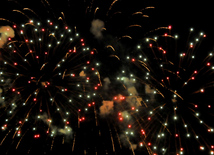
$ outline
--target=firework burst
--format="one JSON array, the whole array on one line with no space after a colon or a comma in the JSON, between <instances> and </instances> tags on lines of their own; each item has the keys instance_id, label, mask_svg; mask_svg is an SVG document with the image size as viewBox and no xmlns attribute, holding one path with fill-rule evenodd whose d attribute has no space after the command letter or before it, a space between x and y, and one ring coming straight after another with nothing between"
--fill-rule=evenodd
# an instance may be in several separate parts
<instances>
[{"instance_id":1,"label":"firework burst","mask_svg":"<svg viewBox=\"0 0 214 155\"><path fill-rule=\"evenodd\" d=\"M201 48L202 40L207 36L202 32L199 33L198 38L192 38L193 29L191 28L186 47L181 49L178 39L178 35L171 35L171 26L159 28L151 32L160 31L161 35L157 35L152 37L148 37L140 43L125 56L118 54L118 56L125 66L117 79L123 86L120 92L123 96L118 96L114 98L115 106L115 110L118 114L116 121L120 122L119 127L123 136L130 147L133 154L137 153L140 149L144 150L150 154L185 154L196 153L198 150L213 154L213 126L212 119L213 115L212 104L213 100L212 96L213 88L213 53L202 53L203 49ZM137 140L142 142L137 142Z\"/></svg>"},{"instance_id":2,"label":"firework burst","mask_svg":"<svg viewBox=\"0 0 214 155\"><path fill-rule=\"evenodd\" d=\"M61 13L62 17L58 18L52 13L55 19L44 20L32 10L27 7L20 11L15 8L14 12L22 16L18 21L24 17L28 21L22 24L1 18L1 20L11 27L2 27L0 43L1 48L0 63L0 95L1 139L0 144L4 153L11 154L19 152L24 154L45 153L63 153L67 151L76 154L147 154L151 155L164 154L196 154L198 150L204 153L214 154L213 131L213 123L211 119L213 115L212 103L213 79L213 53L206 54L202 52L201 43L206 36L202 31L196 39L191 37L193 29L191 29L186 48L181 48L178 35L171 35L172 27L160 27L149 32L142 18L147 19L147 11L155 7L148 7L141 9L133 10L132 5L137 5L133 2L126 4L116 0L103 3L93 1L83 1L85 5L71 10L76 15L71 18L76 18L77 24L85 36L81 38L75 26L70 27L65 21L66 14ZM52 10L49 1L41 1L49 14ZM83 10L85 19L77 16L79 10ZM86 45L85 40L96 48L91 49ZM93 58L94 54L101 64L97 63ZM69 7L73 6L68 0ZM162 34L154 35L157 31ZM119 69L123 70L117 75ZM130 6L128 12L126 6ZM30 18L32 14L36 18ZM99 89L99 95L95 92ZM148 37L142 39L143 35Z\"/></svg>"},{"instance_id":3,"label":"firework burst","mask_svg":"<svg viewBox=\"0 0 214 155\"><path fill-rule=\"evenodd\" d=\"M5 19L1 19L13 24L9 27L3 27L1 36L4 40L1 50L1 115L2 131L3 135L1 143L3 147L6 139L14 139L13 144L17 150L25 137L38 139L42 136L48 136L52 137L52 143L50 147L52 149L54 140L57 135L63 136L62 141L67 137L72 138L74 130L72 128L78 128L80 122L86 120L79 110L89 105L94 106L93 98L96 94L96 91L101 84L99 81L99 73L96 68L99 64L93 61L93 56L95 52L87 46L83 38L81 38L75 27L71 28L64 23L60 17L58 21L45 20L39 21L30 19L27 23L17 24ZM28 16L23 12L15 10L23 15ZM14 33L9 35L9 32Z\"/></svg>"}]
</instances>

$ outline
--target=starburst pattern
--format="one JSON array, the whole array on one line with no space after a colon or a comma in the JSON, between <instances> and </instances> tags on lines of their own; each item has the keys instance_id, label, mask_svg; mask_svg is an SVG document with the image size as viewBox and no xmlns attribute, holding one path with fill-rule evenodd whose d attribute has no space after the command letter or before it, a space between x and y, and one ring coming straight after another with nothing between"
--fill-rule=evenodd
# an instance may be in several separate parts
<instances>
[{"instance_id":1,"label":"starburst pattern","mask_svg":"<svg viewBox=\"0 0 214 155\"><path fill-rule=\"evenodd\" d=\"M1 53L1 117L6 119L0 122L3 123L1 129L6 135L1 142L2 145L4 141L10 134L13 134L12 139L16 136L21 137L17 143L16 147L17 149L21 141L32 129L34 133L34 138L40 138L40 130L45 130L46 134L52 137L56 136L57 134L64 135L72 135L73 132L71 126L77 124L78 124L80 116L78 110L88 105L96 94L96 90L99 86L99 73L95 67L99 66L99 64L92 61L93 59L94 51L87 46L75 28L70 28L65 24L58 22L57 25L49 19L45 22L41 21L36 21L30 20L29 22L19 25L12 25L15 32L15 38L9 37L8 40ZM5 30L5 34L9 32L13 29L11 27Z\"/></svg>"},{"instance_id":2,"label":"starburst pattern","mask_svg":"<svg viewBox=\"0 0 214 155\"><path fill-rule=\"evenodd\" d=\"M163 35L157 35L153 37L147 37L144 41L140 43L125 57L120 57L120 60L124 62L125 67L117 78L118 82L124 83L125 89L120 93L124 95L113 98L118 108L116 110L118 114L117 120L121 122L121 126L125 127L122 134L130 144L133 154L138 147L144 147L148 154L156 154L175 153L180 154L197 152L199 150L203 151L205 150L209 153L213 154L212 139L213 128L211 120L213 111L212 106L213 99L211 94L213 90L213 65L212 67L213 56L212 52L207 55L203 53L201 48L202 40L207 36L202 32L199 33L198 38L192 38L193 28L190 29L190 34L188 39L193 41L187 42L187 46L185 50L178 48L179 42L178 35L171 35L171 26L163 28L159 28L155 30L166 30ZM136 139L142 142L137 144ZM190 140L193 145L190 145Z\"/></svg>"}]
</instances>

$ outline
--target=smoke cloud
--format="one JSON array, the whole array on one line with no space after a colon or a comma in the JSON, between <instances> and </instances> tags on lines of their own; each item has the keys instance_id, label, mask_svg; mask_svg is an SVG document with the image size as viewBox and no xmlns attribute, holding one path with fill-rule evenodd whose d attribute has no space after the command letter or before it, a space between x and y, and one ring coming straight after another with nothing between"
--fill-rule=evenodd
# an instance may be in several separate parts
<instances>
[{"instance_id":1,"label":"smoke cloud","mask_svg":"<svg viewBox=\"0 0 214 155\"><path fill-rule=\"evenodd\" d=\"M152 102L156 101L155 100L155 93L154 95L155 89L152 89L149 85L145 85L145 92L148 96L149 95L151 103Z\"/></svg>"},{"instance_id":2,"label":"smoke cloud","mask_svg":"<svg viewBox=\"0 0 214 155\"><path fill-rule=\"evenodd\" d=\"M81 71L79 74L80 77L86 77L86 75L84 71Z\"/></svg>"},{"instance_id":3,"label":"smoke cloud","mask_svg":"<svg viewBox=\"0 0 214 155\"><path fill-rule=\"evenodd\" d=\"M105 79L104 77L104 81L103 79L104 83L103 86L104 90L108 90L109 88L109 86L111 82L109 78L107 76Z\"/></svg>"},{"instance_id":4,"label":"smoke cloud","mask_svg":"<svg viewBox=\"0 0 214 155\"><path fill-rule=\"evenodd\" d=\"M110 114L112 111L114 106L114 102L112 101L103 101L103 104L100 108L100 115L103 116Z\"/></svg>"},{"instance_id":5,"label":"smoke cloud","mask_svg":"<svg viewBox=\"0 0 214 155\"><path fill-rule=\"evenodd\" d=\"M4 89L0 88L0 105L4 103L4 99L2 97L3 90Z\"/></svg>"},{"instance_id":6,"label":"smoke cloud","mask_svg":"<svg viewBox=\"0 0 214 155\"><path fill-rule=\"evenodd\" d=\"M98 19L94 20L93 20L91 24L90 32L96 37L94 38L101 39L103 37L102 32L101 32L104 27L104 22Z\"/></svg>"},{"instance_id":7,"label":"smoke cloud","mask_svg":"<svg viewBox=\"0 0 214 155\"><path fill-rule=\"evenodd\" d=\"M45 124L49 125L51 130L51 134L54 135L58 134L59 135L63 135L67 137L65 138L72 138L73 132L72 128L68 126L66 126L63 128L59 128L56 126L50 124L50 120L47 114L45 113L41 115L39 115L38 119L39 119L45 123Z\"/></svg>"},{"instance_id":8,"label":"smoke cloud","mask_svg":"<svg viewBox=\"0 0 214 155\"><path fill-rule=\"evenodd\" d=\"M15 33L13 29L9 26L4 26L0 27L0 48L3 48L4 44L7 42L8 38L14 38L15 37Z\"/></svg>"}]
</instances>

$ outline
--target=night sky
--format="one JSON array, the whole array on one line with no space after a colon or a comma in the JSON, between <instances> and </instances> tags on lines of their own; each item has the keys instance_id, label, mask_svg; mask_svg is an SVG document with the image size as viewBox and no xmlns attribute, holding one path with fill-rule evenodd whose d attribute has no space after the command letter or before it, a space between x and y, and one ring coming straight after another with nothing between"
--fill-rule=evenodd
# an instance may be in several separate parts
<instances>
[{"instance_id":1,"label":"night sky","mask_svg":"<svg viewBox=\"0 0 214 155\"><path fill-rule=\"evenodd\" d=\"M40 154L55 154L102 155L106 154L115 155L134 155L143 154L147 155L186 154L214 154L213 117L213 85L214 81L212 52L214 47L213 14L211 1L174 1L166 0L162 1L156 0L117 0L114 5L112 0L101 1L97 0L51 0L47 1L33 0L17 0L12 1L2 0L0 4L0 17L10 21L0 20L0 26L10 25L15 30L16 38L9 38L0 50L0 108L0 155L13 155L17 153L33 155ZM41 20L41 25L36 26L31 23L22 28L21 24L29 22L23 15L12 10L22 10L22 8L31 8L36 14L25 10L25 15L36 22ZM91 33L92 22L96 19L102 26L101 38ZM62 16L63 11L65 19L58 22L58 17ZM5 37L4 30L1 30L1 37ZM149 16L143 18L140 11ZM154 6L154 9L144 9L149 6ZM99 7L95 15L94 13L95 7ZM131 15L137 11L139 15ZM190 33L190 28L194 28L194 31ZM55 34L48 34L54 30ZM54 27L57 22L59 27Z\"/></svg>"}]
</instances>

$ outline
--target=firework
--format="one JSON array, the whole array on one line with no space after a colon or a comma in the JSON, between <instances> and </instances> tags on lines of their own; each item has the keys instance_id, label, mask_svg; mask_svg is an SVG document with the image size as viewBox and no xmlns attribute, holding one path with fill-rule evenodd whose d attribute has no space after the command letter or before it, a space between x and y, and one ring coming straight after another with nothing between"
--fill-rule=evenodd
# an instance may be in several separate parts
<instances>
[{"instance_id":1,"label":"firework","mask_svg":"<svg viewBox=\"0 0 214 155\"><path fill-rule=\"evenodd\" d=\"M39 15L29 8L13 11L22 16L16 20L20 21L24 17L25 23L21 24L13 21L1 18L10 27L2 27L0 45L1 49L0 62L0 73L1 139L0 144L4 154L11 154L15 153L30 154L64 153L83 154L147 154L151 155L162 154L197 154L194 152L208 153L213 154L213 128L211 119L213 114L212 105L213 68L212 64L213 58L213 53L206 54L202 52L201 40L207 36L203 32L199 33L199 37L195 39L191 37L193 29L191 29L186 48L181 48L178 35L172 35L171 31L172 27L160 27L151 31L146 28L145 21L149 16L146 11L155 7L148 7L141 9L133 10L132 5L137 5L133 2L123 3L117 0L100 3L96 1L84 1L85 6L68 9L76 15L70 17L62 12L60 18L56 18L48 1L42 1L46 12L54 16L54 19L43 20L44 10ZM66 24L65 17L72 22L79 26L70 26ZM89 43L93 50L86 45L85 39ZM80 17L84 11L84 18ZM71 2L67 1L71 8ZM32 14L36 18L30 18ZM84 38L79 37L84 34ZM77 29L82 31L78 33Z\"/></svg>"},{"instance_id":2,"label":"firework","mask_svg":"<svg viewBox=\"0 0 214 155\"><path fill-rule=\"evenodd\" d=\"M99 64L93 61L94 51L87 46L84 40L77 31L76 27L72 28L68 26L63 22L51 20L39 21L31 19L25 23L21 24L17 24L5 19L1 19L13 24L7 27L2 27L1 44L1 85L0 83L1 90L0 94L1 98L1 127L2 137L1 146L7 146L7 139L13 139L13 144L16 150L23 147L22 142L29 138L38 139L46 137L50 137L48 141L52 141L50 148L52 150L56 135L63 136L62 141L73 138L74 128L78 128L81 122L85 120L84 114L81 114L80 109L90 106L94 106L95 102L91 103L96 95L96 91L101 84L99 82L99 73L96 68ZM26 16L24 12L21 13ZM34 145L33 143L28 145Z\"/></svg>"},{"instance_id":3,"label":"firework","mask_svg":"<svg viewBox=\"0 0 214 155\"><path fill-rule=\"evenodd\" d=\"M202 41L207 35L200 31L198 38L192 38L193 29L191 28L186 48L181 49L179 45L179 41L178 35L171 35L171 26L167 27L162 27L154 30L164 34L148 37L140 43L126 56L117 54L125 66L116 79L124 86L120 91L121 95L114 97L116 117L119 122L118 126L124 139L124 145L129 145L133 154L143 150L149 154L194 154L194 152L201 151L205 153L213 153L213 129L212 116L213 112L212 107L213 97L212 99L213 83L213 53L202 53L203 49L201 47Z\"/></svg>"}]
</instances>

